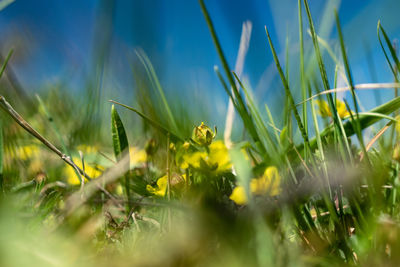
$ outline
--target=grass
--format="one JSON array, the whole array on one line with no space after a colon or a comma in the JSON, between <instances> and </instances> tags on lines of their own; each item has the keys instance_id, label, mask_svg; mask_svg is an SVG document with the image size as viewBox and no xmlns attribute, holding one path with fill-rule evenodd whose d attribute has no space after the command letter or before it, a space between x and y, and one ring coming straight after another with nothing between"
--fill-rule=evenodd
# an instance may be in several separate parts
<instances>
[{"instance_id":1,"label":"grass","mask_svg":"<svg viewBox=\"0 0 400 267\"><path fill-rule=\"evenodd\" d=\"M335 11L340 54L336 56L316 32L307 0L298 0L299 32L299 58L298 75L301 83L296 87L290 83L288 69L289 60L287 47L285 65L283 67L266 27L266 42L274 59L282 85L284 117L274 116L267 104L261 109L249 86L231 70L204 2L200 0L200 5L222 64L222 74L216 66L215 72L237 112L244 127L244 134L228 148L219 138L218 131L202 123L196 126L187 106L187 112L178 112L163 88L149 59L141 49L136 52L140 65L131 67L143 88L136 93L144 100L131 106L117 100L93 104L87 100L85 107L76 97L56 88L45 90L35 98L18 100L9 88L0 99L2 111L0 129L0 266L130 266L134 265L161 266L269 266L398 265L400 244L399 173L400 151L397 113L400 108L400 96L365 112L360 112L358 90L390 88L397 90L399 60L382 25L378 22L378 39L393 75L394 84L355 84L338 15ZM335 77L328 77L320 45L329 51L336 64L342 59L345 68L336 65ZM306 46L303 34L303 9L308 22L313 47ZM335 94L344 90L350 91L352 104L339 102ZM371 126L381 130L369 141L364 131ZM88 87L86 95L101 94L97 81L93 87ZM0 67L0 79L7 69L12 50ZM346 78L347 88L336 88L338 75ZM305 50L313 50L312 57L305 57ZM325 102L326 110L315 104ZM110 109L105 117L100 112Z\"/></svg>"}]
</instances>

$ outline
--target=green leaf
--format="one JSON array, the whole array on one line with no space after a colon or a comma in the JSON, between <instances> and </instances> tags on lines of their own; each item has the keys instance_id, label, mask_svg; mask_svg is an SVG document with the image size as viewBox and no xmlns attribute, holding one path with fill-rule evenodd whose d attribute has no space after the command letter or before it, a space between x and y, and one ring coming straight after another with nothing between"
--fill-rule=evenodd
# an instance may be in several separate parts
<instances>
[{"instance_id":1,"label":"green leaf","mask_svg":"<svg viewBox=\"0 0 400 267\"><path fill-rule=\"evenodd\" d=\"M124 127L119 115L113 104L111 110L112 130L112 134L114 153L117 160L121 159L123 155L123 153L125 153L129 150L129 146L128 141Z\"/></svg>"},{"instance_id":2,"label":"green leaf","mask_svg":"<svg viewBox=\"0 0 400 267\"><path fill-rule=\"evenodd\" d=\"M384 53L385 57L394 76L396 80L397 83L398 79L397 73L400 66L400 62L389 38L384 29L380 23L380 21L378 21L377 32L379 42ZM380 33L381 31L383 35L387 46L388 46L390 53L393 59L395 64L396 64L396 68L392 65L385 49L380 36Z\"/></svg>"},{"instance_id":3,"label":"green leaf","mask_svg":"<svg viewBox=\"0 0 400 267\"><path fill-rule=\"evenodd\" d=\"M129 146L127 136L123 124L117 111L113 104L111 108L112 136L114 152L116 159L119 160L128 153L127 157L129 157ZM127 199L130 200L130 193L129 172L125 176L125 188ZM130 160L127 160L127 169L129 169ZM128 201L127 212L131 211L130 210L130 206Z\"/></svg>"}]
</instances>

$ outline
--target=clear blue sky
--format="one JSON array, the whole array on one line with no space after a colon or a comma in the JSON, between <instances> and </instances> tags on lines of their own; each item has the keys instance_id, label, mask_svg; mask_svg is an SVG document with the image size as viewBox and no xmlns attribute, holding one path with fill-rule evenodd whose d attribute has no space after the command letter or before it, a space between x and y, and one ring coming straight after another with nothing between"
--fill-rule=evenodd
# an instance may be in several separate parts
<instances>
[{"instance_id":1,"label":"clear blue sky","mask_svg":"<svg viewBox=\"0 0 400 267\"><path fill-rule=\"evenodd\" d=\"M149 56L167 91L181 91L185 94L197 90L216 101L226 102L226 97L213 72L213 66L220 64L197 0L122 0L114 1L72 0L68 1L58 0L17 0L0 13L0 38L3 53L12 46L16 49L13 63L16 73L27 91L37 91L43 84L61 79L68 79L73 89L78 91L84 83L86 75L90 75L97 50L104 40L109 40L107 58L109 69L105 85L114 88L116 97L122 92L132 90L132 78L130 65L134 59L133 48L142 47ZM255 0L251 1L239 0L205 0L215 25L226 55L233 69L239 44L242 22L250 19L253 24L253 31L244 71L256 93L263 97L275 94L273 85L276 78L276 71L271 67L272 59L264 31L265 25L269 28L282 60L286 35L290 37L292 62L291 67L291 75L296 76L298 27L297 20L297 0ZM331 7L328 13L324 13L325 4L329 3L338 8L356 82L372 82L366 65L364 43L368 43L371 49L370 53L377 66L378 81L391 81L391 77L377 42L376 27L379 18L391 37L398 38L400 33L400 21L397 16L400 9L400 0L337 0L327 1L309 0L317 26L334 13ZM329 28L323 35L334 44L337 30Z\"/></svg>"}]
</instances>

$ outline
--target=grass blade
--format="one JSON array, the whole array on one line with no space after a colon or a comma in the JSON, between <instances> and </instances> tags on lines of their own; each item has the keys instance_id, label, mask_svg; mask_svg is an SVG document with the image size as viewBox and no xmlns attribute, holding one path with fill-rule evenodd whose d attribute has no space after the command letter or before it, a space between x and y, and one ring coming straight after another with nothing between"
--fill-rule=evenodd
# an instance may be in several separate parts
<instances>
[{"instance_id":1,"label":"grass blade","mask_svg":"<svg viewBox=\"0 0 400 267\"><path fill-rule=\"evenodd\" d=\"M363 130L379 121L384 117L382 115L387 115L399 109L400 109L400 97L398 97L381 105L373 109L366 113L360 113L359 116L360 129ZM344 131L347 136L351 136L355 133L350 121L347 121L343 126ZM323 138L327 136L332 134L335 130L331 124L321 132L320 137ZM310 147L315 149L316 145L316 138L310 139ZM299 145L298 149L303 146L304 145ZM381 114L378 116L375 114Z\"/></svg>"},{"instance_id":2,"label":"grass blade","mask_svg":"<svg viewBox=\"0 0 400 267\"><path fill-rule=\"evenodd\" d=\"M4 151L3 136L3 128L1 120L0 122L0 194L3 193L3 155Z\"/></svg>"},{"instance_id":3,"label":"grass blade","mask_svg":"<svg viewBox=\"0 0 400 267\"><path fill-rule=\"evenodd\" d=\"M159 130L161 132L166 136L169 134L171 138L173 138L175 141L178 140L183 142L185 140L184 139L176 134L173 133L169 130L157 122L153 120L141 112L136 109L126 105L113 100L109 100L109 102L119 105L128 109L134 112L144 119L147 122L155 128Z\"/></svg>"},{"instance_id":4,"label":"grass blade","mask_svg":"<svg viewBox=\"0 0 400 267\"><path fill-rule=\"evenodd\" d=\"M167 100L164 92L162 88L160 83L153 66L147 55L146 55L144 51L140 50L135 50L135 52L141 62L145 68L147 74L152 84L157 90L160 96L166 113L168 118L168 120L173 130L176 131L178 130L177 124Z\"/></svg>"},{"instance_id":5,"label":"grass blade","mask_svg":"<svg viewBox=\"0 0 400 267\"><path fill-rule=\"evenodd\" d=\"M204 16L208 26L210 32L219 57L226 75L228 79L230 85L234 93L236 99L232 99L232 101L237 101L238 112L241 116L246 129L249 133L255 143L260 143L260 139L256 130L256 126L255 126L254 122L249 114L242 96L239 92L238 88L235 83L234 79L225 57L214 27L208 12L206 8L203 0L199 0L200 5ZM265 147L259 145L259 150L260 148L262 154L265 154L267 152Z\"/></svg>"},{"instance_id":6,"label":"grass blade","mask_svg":"<svg viewBox=\"0 0 400 267\"><path fill-rule=\"evenodd\" d=\"M254 118L255 124L260 134L261 141L265 142L264 143L264 146L268 148L272 153L272 155L276 155L277 153L277 149L274 142L273 141L270 133L267 129L261 117L259 110L254 102L254 101L248 90L243 84L235 73L233 73L237 81L245 94L247 101L249 107L250 115Z\"/></svg>"},{"instance_id":7,"label":"grass blade","mask_svg":"<svg viewBox=\"0 0 400 267\"><path fill-rule=\"evenodd\" d=\"M66 145L58 128L54 122L53 118L52 117L45 104L41 98L37 93L36 96L36 97L39 103L39 108L40 106L46 118L50 124L54 131L61 145L62 149L64 153L70 156L71 155Z\"/></svg>"},{"instance_id":8,"label":"grass blade","mask_svg":"<svg viewBox=\"0 0 400 267\"><path fill-rule=\"evenodd\" d=\"M289 86L287 79L286 79L282 69L279 62L277 55L271 40L267 27L265 27L266 32L267 36L273 56L276 65L283 84L284 86L285 91L289 99L289 103L293 112L304 141L306 148L308 145L308 141L309 143L307 132L306 132L297 109L292 95Z\"/></svg>"},{"instance_id":9,"label":"grass blade","mask_svg":"<svg viewBox=\"0 0 400 267\"><path fill-rule=\"evenodd\" d=\"M314 47L315 53L317 60L324 88L325 91L330 89L330 87L324 63L322 59L322 55L320 51L319 46L318 40L311 14L309 6L307 0L304 0L304 4L309 22L310 30ZM343 128L343 124L337 113L336 107L333 98L331 94L327 94L327 98L330 109L333 115L334 129L339 138L340 148L343 152L343 142L345 146L351 160L351 151L347 139L347 137Z\"/></svg>"},{"instance_id":10,"label":"grass blade","mask_svg":"<svg viewBox=\"0 0 400 267\"><path fill-rule=\"evenodd\" d=\"M0 70L0 78L1 78L10 59L13 53L13 49L11 49L8 54Z\"/></svg>"},{"instance_id":11,"label":"grass blade","mask_svg":"<svg viewBox=\"0 0 400 267\"><path fill-rule=\"evenodd\" d=\"M304 54L304 45L303 30L302 11L301 4L301 0L298 0L298 8L299 30L299 34L300 52L299 50L300 58L300 82L301 86L302 98L303 102L307 98L306 81L305 73ZM304 128L307 135L308 137L308 128L307 107L307 103L303 103L302 111ZM305 156L307 159L307 151L305 151Z\"/></svg>"},{"instance_id":12,"label":"grass blade","mask_svg":"<svg viewBox=\"0 0 400 267\"><path fill-rule=\"evenodd\" d=\"M335 15L337 27L340 43L341 50L346 73L349 84L353 102L355 113L356 120L354 121L356 130L356 135L359 141L364 154L365 154L365 159L366 157L368 163L371 164L366 150L362 134L360 123L359 110L354 88L354 84L352 75L348 61L348 59L345 47L344 42L343 36L339 19L337 11L335 9Z\"/></svg>"},{"instance_id":13,"label":"grass blade","mask_svg":"<svg viewBox=\"0 0 400 267\"><path fill-rule=\"evenodd\" d=\"M378 22L377 31L378 39L386 59L393 74L396 81L397 83L398 81L398 74L396 70L397 69L398 71L400 67L400 63L398 58L396 52L393 47L390 40L383 27L381 25L379 20ZM396 65L396 69L392 65L388 56L385 49L380 36L380 32L382 32L384 38L387 46L388 46L390 53Z\"/></svg>"}]
</instances>

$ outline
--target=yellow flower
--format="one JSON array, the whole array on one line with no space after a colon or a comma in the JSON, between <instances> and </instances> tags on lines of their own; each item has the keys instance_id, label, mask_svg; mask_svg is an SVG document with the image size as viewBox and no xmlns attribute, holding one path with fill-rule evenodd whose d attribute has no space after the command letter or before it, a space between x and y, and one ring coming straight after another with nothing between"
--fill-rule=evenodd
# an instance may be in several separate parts
<instances>
[{"instance_id":1,"label":"yellow flower","mask_svg":"<svg viewBox=\"0 0 400 267\"><path fill-rule=\"evenodd\" d=\"M130 159L130 164L131 168L134 168L146 162L147 160L147 154L145 150L140 148L131 146L129 149Z\"/></svg>"},{"instance_id":2,"label":"yellow flower","mask_svg":"<svg viewBox=\"0 0 400 267\"><path fill-rule=\"evenodd\" d=\"M202 158L203 160L207 157L207 153L205 152L196 151L196 152L184 154L182 157L183 159L183 161L180 167L184 169L186 169L190 166L194 168L200 168L200 162Z\"/></svg>"},{"instance_id":3,"label":"yellow flower","mask_svg":"<svg viewBox=\"0 0 400 267\"><path fill-rule=\"evenodd\" d=\"M231 195L230 194L230 199L234 201L235 203L239 205L243 205L247 203L247 197L243 186L238 186L234 188Z\"/></svg>"},{"instance_id":4,"label":"yellow flower","mask_svg":"<svg viewBox=\"0 0 400 267\"><path fill-rule=\"evenodd\" d=\"M322 100L315 100L316 103L318 107L318 112L320 116L325 117L332 117L332 114L330 110L329 106L327 102ZM340 100L337 99L336 102L336 108L340 118L342 118L342 119L350 115L349 111L346 108L346 106L344 102Z\"/></svg>"},{"instance_id":5,"label":"yellow flower","mask_svg":"<svg viewBox=\"0 0 400 267\"><path fill-rule=\"evenodd\" d=\"M168 179L167 175L163 176L157 180L156 185L155 187L152 186L148 184L145 189L150 193L157 196L164 197L167 190L168 184ZM177 174L172 174L170 180L171 189L178 189L178 191L181 189L186 180L186 175L184 174L181 176Z\"/></svg>"},{"instance_id":6,"label":"yellow flower","mask_svg":"<svg viewBox=\"0 0 400 267\"><path fill-rule=\"evenodd\" d=\"M281 188L280 184L281 182L281 178L278 171L276 167L271 166L266 168L262 177L259 178L255 178L250 181L250 190L251 194L258 195L262 195L267 194L270 196L276 196L281 192ZM230 194L230 199L234 201L237 205L242 205L247 204L248 200L243 186L238 186L233 189L231 196Z\"/></svg>"},{"instance_id":7,"label":"yellow flower","mask_svg":"<svg viewBox=\"0 0 400 267\"><path fill-rule=\"evenodd\" d=\"M15 152L16 157L24 161L27 160L31 159L33 157L38 155L39 153L39 149L37 145L27 145L23 146L18 146Z\"/></svg>"},{"instance_id":8,"label":"yellow flower","mask_svg":"<svg viewBox=\"0 0 400 267\"><path fill-rule=\"evenodd\" d=\"M98 153L99 148L96 146L91 146L83 144L78 146L77 145L77 150L82 151L83 154L94 154Z\"/></svg>"},{"instance_id":9,"label":"yellow flower","mask_svg":"<svg viewBox=\"0 0 400 267\"><path fill-rule=\"evenodd\" d=\"M394 118L396 119L395 129L397 133L398 136L400 136L400 115L398 115Z\"/></svg>"},{"instance_id":10,"label":"yellow flower","mask_svg":"<svg viewBox=\"0 0 400 267\"><path fill-rule=\"evenodd\" d=\"M228 149L224 143L223 141L219 140L214 142L209 146L209 150L210 152L208 156L205 161L209 166L213 166L217 165L217 170L222 172L223 171L227 171L231 169L232 165L230 161L230 158Z\"/></svg>"},{"instance_id":11,"label":"yellow flower","mask_svg":"<svg viewBox=\"0 0 400 267\"><path fill-rule=\"evenodd\" d=\"M194 168L200 169L202 167L201 162L205 163L208 167L214 171L218 172L222 172L230 170L232 166L230 160L229 151L223 142L219 140L214 142L209 145L209 152L201 151L189 152L182 155L183 161L180 166L183 170L190 166Z\"/></svg>"},{"instance_id":12,"label":"yellow flower","mask_svg":"<svg viewBox=\"0 0 400 267\"><path fill-rule=\"evenodd\" d=\"M80 179L77 175L73 167L69 166L65 166L63 170L63 174L69 184L74 185L79 185L80 183ZM103 167L99 166L94 167L90 166L86 161L85 164L85 173L89 175L91 178L95 178L99 177L102 173L103 169ZM76 157L73 157L73 161L79 168L83 169L81 159ZM87 181L86 178L85 181Z\"/></svg>"}]
</instances>

